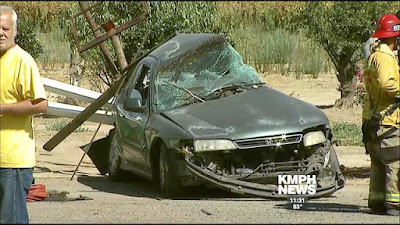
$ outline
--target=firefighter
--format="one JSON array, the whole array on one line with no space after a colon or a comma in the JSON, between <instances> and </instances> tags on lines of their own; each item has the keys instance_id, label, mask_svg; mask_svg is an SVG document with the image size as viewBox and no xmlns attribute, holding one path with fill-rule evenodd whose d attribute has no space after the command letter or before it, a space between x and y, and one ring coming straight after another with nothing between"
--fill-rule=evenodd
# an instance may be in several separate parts
<instances>
[{"instance_id":1,"label":"firefighter","mask_svg":"<svg viewBox=\"0 0 400 225\"><path fill-rule=\"evenodd\" d=\"M367 93L363 110L363 140L367 154L370 154L371 160L371 169L368 202L368 206L372 212L398 216L400 207L399 175L400 159L400 137L399 139L400 113L399 105L400 97L399 85L400 80L399 67L394 51L398 46L397 42L400 35L400 20L395 14L386 14L379 19L378 23L378 27L372 37L379 39L379 43L373 49L364 72L365 84Z\"/></svg>"},{"instance_id":2,"label":"firefighter","mask_svg":"<svg viewBox=\"0 0 400 225\"><path fill-rule=\"evenodd\" d=\"M397 45L397 50L398 64L400 67L400 41L398 38ZM400 20L400 9L396 14L396 15Z\"/></svg>"},{"instance_id":3,"label":"firefighter","mask_svg":"<svg viewBox=\"0 0 400 225\"><path fill-rule=\"evenodd\" d=\"M372 52L372 49L378 44L379 40L379 39L374 37L370 37L364 45L364 57L367 62L368 60L368 59ZM400 9L396 14L396 15L400 20ZM400 54L398 53L397 53L398 58L399 66L400 64ZM400 50L399 49L400 42L398 42L397 52Z\"/></svg>"}]
</instances>

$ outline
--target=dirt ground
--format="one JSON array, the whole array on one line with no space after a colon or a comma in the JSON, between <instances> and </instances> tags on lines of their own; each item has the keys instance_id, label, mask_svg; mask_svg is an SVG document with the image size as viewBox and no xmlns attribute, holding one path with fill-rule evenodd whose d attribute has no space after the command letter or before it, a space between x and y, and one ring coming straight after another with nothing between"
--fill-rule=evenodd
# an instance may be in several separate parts
<instances>
[{"instance_id":1,"label":"dirt ground","mask_svg":"<svg viewBox=\"0 0 400 225\"><path fill-rule=\"evenodd\" d=\"M72 119L37 116L34 121L36 129L37 165L34 174L37 183L45 183L49 191L68 192L68 197L77 201L55 201L33 202L28 204L31 219L31 223L373 223L398 223L398 217L391 217L366 214L367 207L369 157L365 155L363 147L357 146L339 146L335 147L343 171L348 179L346 187L337 192L331 197L312 201L318 210L308 210L296 211L285 209L285 201L274 201L256 198L244 198L213 189L207 189L201 188L187 191L191 199L181 200L161 200L158 192L151 183L138 178L120 183L112 183L106 177L99 174L90 159L86 155L72 181L71 177L83 155L83 151L78 147L89 143L98 127L98 123L86 122L81 127L88 128L88 132L73 133L69 136L50 152L43 150L42 146L58 132L49 130L45 127L60 121ZM310 77L298 80L292 77L268 74L261 75L269 86L282 92L319 106L323 106L323 110L327 115L331 122L345 122L361 124L361 107L340 110L332 107L336 100L340 98L340 94L337 90L338 82L334 75L323 75L315 79ZM44 71L41 76L68 82L70 77L62 73L51 74ZM102 125L95 139L106 136L112 126Z\"/></svg>"}]
</instances>

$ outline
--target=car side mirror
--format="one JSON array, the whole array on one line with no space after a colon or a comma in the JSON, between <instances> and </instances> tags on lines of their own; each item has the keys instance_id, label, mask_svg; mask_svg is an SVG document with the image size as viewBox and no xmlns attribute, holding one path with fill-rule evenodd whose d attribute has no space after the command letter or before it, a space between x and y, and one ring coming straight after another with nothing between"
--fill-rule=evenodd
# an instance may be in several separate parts
<instances>
[{"instance_id":1,"label":"car side mirror","mask_svg":"<svg viewBox=\"0 0 400 225\"><path fill-rule=\"evenodd\" d=\"M129 110L127 111L138 112L143 112L142 101L140 98L133 98L131 99L126 99L123 101L123 105L124 109Z\"/></svg>"}]
</instances>

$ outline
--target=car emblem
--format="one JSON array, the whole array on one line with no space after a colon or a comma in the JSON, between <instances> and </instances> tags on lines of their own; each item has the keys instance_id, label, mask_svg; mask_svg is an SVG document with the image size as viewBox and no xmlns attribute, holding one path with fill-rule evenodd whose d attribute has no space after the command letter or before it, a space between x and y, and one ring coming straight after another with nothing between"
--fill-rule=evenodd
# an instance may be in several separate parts
<instances>
[{"instance_id":1,"label":"car emblem","mask_svg":"<svg viewBox=\"0 0 400 225\"><path fill-rule=\"evenodd\" d=\"M265 142L267 145L271 145L272 144L272 140L270 139L266 139Z\"/></svg>"}]
</instances>

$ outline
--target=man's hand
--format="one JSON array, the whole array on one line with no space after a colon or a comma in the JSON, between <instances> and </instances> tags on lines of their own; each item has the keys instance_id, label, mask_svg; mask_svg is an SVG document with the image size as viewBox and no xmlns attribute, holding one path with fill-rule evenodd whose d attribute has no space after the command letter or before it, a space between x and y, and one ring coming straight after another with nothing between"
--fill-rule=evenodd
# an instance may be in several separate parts
<instances>
[{"instance_id":1,"label":"man's hand","mask_svg":"<svg viewBox=\"0 0 400 225\"><path fill-rule=\"evenodd\" d=\"M12 104L0 104L0 116L6 115L23 116L33 115L47 112L48 106L47 100L43 99L39 99L32 101L28 100L24 100L24 101Z\"/></svg>"}]
</instances>

